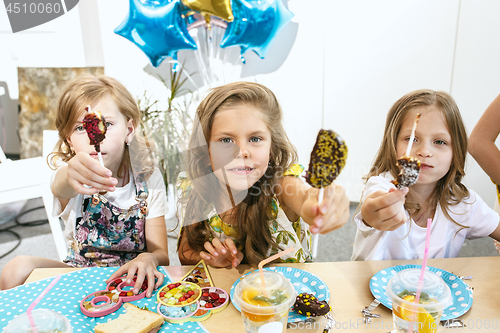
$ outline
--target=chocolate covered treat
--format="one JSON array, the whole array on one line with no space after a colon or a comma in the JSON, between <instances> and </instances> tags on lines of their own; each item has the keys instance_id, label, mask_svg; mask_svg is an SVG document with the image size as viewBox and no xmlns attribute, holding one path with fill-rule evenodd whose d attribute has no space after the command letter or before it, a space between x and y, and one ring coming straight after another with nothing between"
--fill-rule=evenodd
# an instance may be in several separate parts
<instances>
[{"instance_id":1,"label":"chocolate covered treat","mask_svg":"<svg viewBox=\"0 0 500 333\"><path fill-rule=\"evenodd\" d=\"M397 188L401 190L405 187L408 187L416 183L419 175L421 163L418 159L413 158L409 156L404 156L397 160L397 166L401 169L396 179L396 180L391 181Z\"/></svg>"},{"instance_id":2,"label":"chocolate covered treat","mask_svg":"<svg viewBox=\"0 0 500 333\"><path fill-rule=\"evenodd\" d=\"M331 130L322 130L318 133L316 142L311 153L309 168L307 172L306 181L312 186L318 188L326 187L332 183L340 173L345 165L347 156L347 147L341 137Z\"/></svg>"},{"instance_id":3,"label":"chocolate covered treat","mask_svg":"<svg viewBox=\"0 0 500 333\"><path fill-rule=\"evenodd\" d=\"M416 183L419 175L421 163L418 159L411 157L410 154L420 116L418 113L415 118L414 124L409 138L408 143L407 149L405 153L401 158L397 160L397 165L400 169L399 173L396 179L391 182L400 190L404 188L404 187L408 187Z\"/></svg>"},{"instance_id":4,"label":"chocolate covered treat","mask_svg":"<svg viewBox=\"0 0 500 333\"><path fill-rule=\"evenodd\" d=\"M100 152L100 143L104 140L105 136L106 130L105 118L98 112L91 111L90 105L85 108L87 112L83 120L83 125L88 135L91 144L94 145L96 152Z\"/></svg>"},{"instance_id":5,"label":"chocolate covered treat","mask_svg":"<svg viewBox=\"0 0 500 333\"><path fill-rule=\"evenodd\" d=\"M306 293L302 293L297 296L296 301L293 307L294 311L300 314L304 315L308 317L313 317L326 315L327 313L331 311L331 307L329 305L326 301L319 301L316 297L311 294Z\"/></svg>"}]
</instances>

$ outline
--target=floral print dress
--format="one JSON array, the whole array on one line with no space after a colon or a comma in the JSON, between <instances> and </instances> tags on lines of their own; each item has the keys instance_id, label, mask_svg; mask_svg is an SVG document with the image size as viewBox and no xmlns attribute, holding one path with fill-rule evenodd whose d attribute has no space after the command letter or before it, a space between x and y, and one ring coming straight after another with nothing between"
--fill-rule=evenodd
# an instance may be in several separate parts
<instances>
[{"instance_id":1,"label":"floral print dress","mask_svg":"<svg viewBox=\"0 0 500 333\"><path fill-rule=\"evenodd\" d=\"M117 207L109 202L105 196L98 194L84 199L82 216L77 219L74 239L69 244L68 257L62 261L73 267L115 267L120 266L133 259L143 252L147 251L145 237L145 224L147 212L147 201L148 193L145 181L141 180L139 175L134 175L137 204L125 209Z\"/></svg>"},{"instance_id":2,"label":"floral print dress","mask_svg":"<svg viewBox=\"0 0 500 333\"><path fill-rule=\"evenodd\" d=\"M276 243L283 249L294 247L293 251L273 262L303 262L312 261L311 248L311 235L309 231L309 226L300 218L296 221L290 222L275 197L268 208L273 217L269 224L269 230ZM214 206L207 216L206 222L210 229L210 242L215 238L219 238L222 242L228 237L234 240L237 247L242 251L243 245L237 243L238 231L238 227L223 222L217 213ZM304 169L303 165L297 164L293 164L284 174L284 176L293 176L297 177L301 175ZM190 183L186 176L179 176L178 189L185 193L190 190ZM270 248L268 257L279 252L279 248Z\"/></svg>"}]
</instances>

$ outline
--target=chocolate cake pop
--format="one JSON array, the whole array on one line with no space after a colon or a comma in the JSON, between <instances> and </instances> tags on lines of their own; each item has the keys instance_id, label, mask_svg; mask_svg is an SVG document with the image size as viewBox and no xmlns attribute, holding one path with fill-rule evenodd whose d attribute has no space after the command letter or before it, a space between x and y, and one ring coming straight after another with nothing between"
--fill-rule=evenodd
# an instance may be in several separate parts
<instances>
[{"instance_id":1,"label":"chocolate cake pop","mask_svg":"<svg viewBox=\"0 0 500 333\"><path fill-rule=\"evenodd\" d=\"M347 147L341 137L331 130L322 130L318 133L315 145L311 153L309 168L307 172L306 181L312 186L318 188L322 188L331 184L336 178L338 176L345 165L347 156Z\"/></svg>"},{"instance_id":2,"label":"chocolate cake pop","mask_svg":"<svg viewBox=\"0 0 500 333\"><path fill-rule=\"evenodd\" d=\"M391 182L397 187L397 188L401 190L405 187L411 186L415 184L419 176L421 162L417 159L410 156L411 148L413 144L416 128L421 114L417 114L415 120L410 137L406 152L401 158L397 160L397 165L400 169L399 173L396 179Z\"/></svg>"},{"instance_id":3,"label":"chocolate cake pop","mask_svg":"<svg viewBox=\"0 0 500 333\"><path fill-rule=\"evenodd\" d=\"M418 178L420 170L421 162L417 159L408 156L404 156L397 160L397 166L401 169L396 179L391 182L397 187L397 188L401 190L405 187L411 186L415 184Z\"/></svg>"},{"instance_id":4,"label":"chocolate cake pop","mask_svg":"<svg viewBox=\"0 0 500 333\"><path fill-rule=\"evenodd\" d=\"M89 104L85 109L87 112L83 120L83 125L88 135L91 144L94 145L96 152L100 153L100 143L104 140L106 131L106 126L105 119L99 111L92 111Z\"/></svg>"}]
</instances>

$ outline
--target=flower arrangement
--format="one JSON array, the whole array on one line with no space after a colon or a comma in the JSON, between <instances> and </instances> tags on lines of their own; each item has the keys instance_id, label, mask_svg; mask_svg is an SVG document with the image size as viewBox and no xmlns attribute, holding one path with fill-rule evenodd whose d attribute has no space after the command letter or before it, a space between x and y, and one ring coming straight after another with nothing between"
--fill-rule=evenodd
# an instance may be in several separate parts
<instances>
[{"instance_id":1,"label":"flower arrangement","mask_svg":"<svg viewBox=\"0 0 500 333\"><path fill-rule=\"evenodd\" d=\"M159 108L159 100L151 100L146 91L138 101L138 104L142 114L142 119L145 129L151 138L155 141L156 149L153 154L158 163L161 172L163 176L166 188L174 188L175 183L183 163L182 156L182 148L187 146L188 135L187 134L192 125L192 119L188 111L194 100L194 93L182 87L188 78L182 78L185 66L179 66L179 71L174 71L171 64L170 79L167 81L159 75L159 77L168 91L168 96L166 109Z\"/></svg>"}]
</instances>

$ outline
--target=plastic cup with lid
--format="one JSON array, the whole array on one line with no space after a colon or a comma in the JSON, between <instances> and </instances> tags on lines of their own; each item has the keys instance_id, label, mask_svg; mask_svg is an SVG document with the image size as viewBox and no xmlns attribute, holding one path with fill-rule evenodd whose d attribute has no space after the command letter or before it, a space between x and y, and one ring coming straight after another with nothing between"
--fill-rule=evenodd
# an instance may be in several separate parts
<instances>
[{"instance_id":1,"label":"plastic cup with lid","mask_svg":"<svg viewBox=\"0 0 500 333\"><path fill-rule=\"evenodd\" d=\"M443 279L432 271L426 270L424 276L423 285L418 305L414 303L416 294L419 284L419 280L421 272L421 268L413 268L400 271L388 281L386 292L392 302L394 333L405 332L410 330L416 333L436 333L443 310L452 304L452 298L450 289Z\"/></svg>"},{"instance_id":2,"label":"plastic cup with lid","mask_svg":"<svg viewBox=\"0 0 500 333\"><path fill-rule=\"evenodd\" d=\"M31 313L38 333L72 333L73 331L72 327L68 319L63 315L55 311L47 309L34 309ZM10 321L8 325L4 328L3 333L31 333L32 331L30 323L26 312L16 316L15 318Z\"/></svg>"},{"instance_id":3,"label":"plastic cup with lid","mask_svg":"<svg viewBox=\"0 0 500 333\"><path fill-rule=\"evenodd\" d=\"M233 302L240 307L245 330L246 333L258 333L285 332L287 324L289 310L294 303L296 298L296 292L291 282L280 273L272 271L264 271L264 275L266 292L263 291L261 279L259 272L254 272L247 275L239 282L235 289Z\"/></svg>"}]
</instances>

